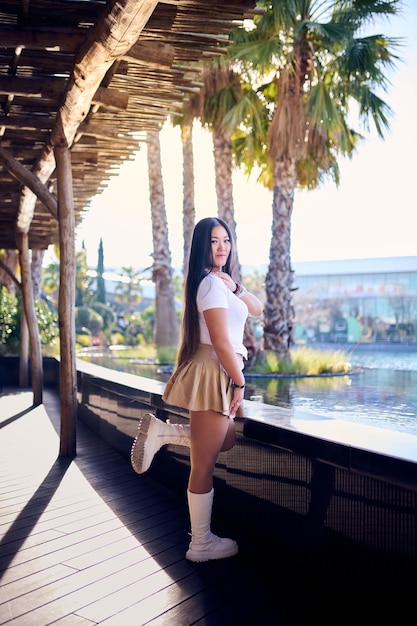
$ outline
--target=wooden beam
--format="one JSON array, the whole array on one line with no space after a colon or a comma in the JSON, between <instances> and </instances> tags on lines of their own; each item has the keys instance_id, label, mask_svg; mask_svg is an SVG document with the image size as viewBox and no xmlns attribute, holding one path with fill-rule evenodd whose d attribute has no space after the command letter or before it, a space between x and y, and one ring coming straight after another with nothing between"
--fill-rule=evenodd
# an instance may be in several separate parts
<instances>
[{"instance_id":1,"label":"wooden beam","mask_svg":"<svg viewBox=\"0 0 417 626\"><path fill-rule=\"evenodd\" d=\"M49 78L41 79L37 78L0 76L0 94L7 95L11 93L15 96L27 98L33 98L40 97L55 100L60 96L65 89L68 80L64 78ZM103 88L99 87L94 95L92 99L93 103L101 104L107 107L122 110L126 110L128 103L128 94L114 89ZM2 126L7 126L7 117L4 124L0 121Z\"/></svg>"},{"instance_id":2,"label":"wooden beam","mask_svg":"<svg viewBox=\"0 0 417 626\"><path fill-rule=\"evenodd\" d=\"M6 265L0 258L0 266L7 274L19 289L21 289L21 284L20 282L15 275L11 270L8 265Z\"/></svg>"},{"instance_id":3,"label":"wooden beam","mask_svg":"<svg viewBox=\"0 0 417 626\"><path fill-rule=\"evenodd\" d=\"M28 98L39 97L55 99L65 90L67 78L39 78L10 76L0 75L0 94L5 95L13 94L15 96Z\"/></svg>"},{"instance_id":4,"label":"wooden beam","mask_svg":"<svg viewBox=\"0 0 417 626\"><path fill-rule=\"evenodd\" d=\"M58 28L55 27L46 29L38 28L23 29L18 27L3 26L0 29L0 46L6 48L17 48L15 47L25 48L66 52L74 53L86 39L88 35L88 29Z\"/></svg>"},{"instance_id":5,"label":"wooden beam","mask_svg":"<svg viewBox=\"0 0 417 626\"><path fill-rule=\"evenodd\" d=\"M24 311L24 306L21 310L20 323L20 333L19 356L19 386L23 388L27 387L29 383L29 335L28 328Z\"/></svg>"},{"instance_id":6,"label":"wooden beam","mask_svg":"<svg viewBox=\"0 0 417 626\"><path fill-rule=\"evenodd\" d=\"M126 110L128 105L129 97L127 92L122 92L118 90L101 87L99 87L92 99L92 103L101 105L108 109L121 110Z\"/></svg>"},{"instance_id":7,"label":"wooden beam","mask_svg":"<svg viewBox=\"0 0 417 626\"><path fill-rule=\"evenodd\" d=\"M72 151L72 160L75 162L73 166L78 164L78 167L84 167L90 164L97 165L98 159L97 149L93 145L90 151L81 146L79 150L75 145Z\"/></svg>"},{"instance_id":8,"label":"wooden beam","mask_svg":"<svg viewBox=\"0 0 417 626\"><path fill-rule=\"evenodd\" d=\"M8 151L0 147L0 161L2 161L10 172L24 185L28 187L43 203L47 208L55 219L57 219L57 202L55 197L51 194L46 186L29 170L20 164L17 160L12 157ZM17 219L17 227L20 232L28 232L30 224L20 223Z\"/></svg>"},{"instance_id":9,"label":"wooden beam","mask_svg":"<svg viewBox=\"0 0 417 626\"><path fill-rule=\"evenodd\" d=\"M80 125L79 129L79 133L85 136L99 137L108 140L119 140L124 138L120 138L120 131L112 125L108 124L103 124L87 122ZM78 151L72 150L73 155L78 157ZM128 140L132 141L132 138L128 136Z\"/></svg>"},{"instance_id":10,"label":"wooden beam","mask_svg":"<svg viewBox=\"0 0 417 626\"><path fill-rule=\"evenodd\" d=\"M175 56L175 50L174 46L158 41L145 40L144 42L138 41L122 58L130 62L136 62L157 68L170 68L174 62Z\"/></svg>"},{"instance_id":11,"label":"wooden beam","mask_svg":"<svg viewBox=\"0 0 417 626\"><path fill-rule=\"evenodd\" d=\"M10 128L22 130L44 130L48 131L54 126L55 122L54 118L39 115L27 116L11 116L9 115L0 117L0 126L6 128Z\"/></svg>"},{"instance_id":12,"label":"wooden beam","mask_svg":"<svg viewBox=\"0 0 417 626\"><path fill-rule=\"evenodd\" d=\"M60 456L76 456L76 423L78 406L77 401L77 378L75 354L75 287L76 261L74 237L75 225L72 189L71 160L69 148L63 147L55 147L55 154L58 175L57 179L58 187L60 267L60 276L58 305L60 346L60 390L61 412L60 441Z\"/></svg>"},{"instance_id":13,"label":"wooden beam","mask_svg":"<svg viewBox=\"0 0 417 626\"><path fill-rule=\"evenodd\" d=\"M17 233L16 237L19 253L19 257L21 272L22 298L29 335L31 379L32 381L33 401L34 406L42 405L43 385L43 376L42 359L40 338L35 309L29 256L28 233Z\"/></svg>"}]
</instances>

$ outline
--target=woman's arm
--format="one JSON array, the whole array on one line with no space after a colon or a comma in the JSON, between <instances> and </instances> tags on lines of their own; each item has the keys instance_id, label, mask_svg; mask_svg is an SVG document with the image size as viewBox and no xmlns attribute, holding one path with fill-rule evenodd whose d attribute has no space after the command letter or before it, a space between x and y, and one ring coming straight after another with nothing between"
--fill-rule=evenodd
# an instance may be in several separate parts
<instances>
[{"instance_id":1,"label":"woman's arm","mask_svg":"<svg viewBox=\"0 0 417 626\"><path fill-rule=\"evenodd\" d=\"M256 317L261 316L262 312L262 305L258 298L254 295L250 293L242 286L241 286L244 290L244 294L240 296L243 302L247 305L250 316Z\"/></svg>"}]
</instances>

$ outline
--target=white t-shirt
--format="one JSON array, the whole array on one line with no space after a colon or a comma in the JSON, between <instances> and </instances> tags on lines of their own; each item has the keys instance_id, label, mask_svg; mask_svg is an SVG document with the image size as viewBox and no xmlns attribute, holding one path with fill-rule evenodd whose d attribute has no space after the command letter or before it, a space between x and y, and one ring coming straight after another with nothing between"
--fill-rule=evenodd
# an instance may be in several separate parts
<instances>
[{"instance_id":1,"label":"white t-shirt","mask_svg":"<svg viewBox=\"0 0 417 626\"><path fill-rule=\"evenodd\" d=\"M237 354L241 354L245 358L247 358L247 350L243 343L243 336L245 323L248 316L248 309L245 303L233 294L219 277L209 273L201 282L198 288L196 301L199 316L200 332L200 342L204 344L213 345L210 336L204 317L203 311L213 308L223 308L227 309L228 331L230 340L234 349Z\"/></svg>"}]
</instances>

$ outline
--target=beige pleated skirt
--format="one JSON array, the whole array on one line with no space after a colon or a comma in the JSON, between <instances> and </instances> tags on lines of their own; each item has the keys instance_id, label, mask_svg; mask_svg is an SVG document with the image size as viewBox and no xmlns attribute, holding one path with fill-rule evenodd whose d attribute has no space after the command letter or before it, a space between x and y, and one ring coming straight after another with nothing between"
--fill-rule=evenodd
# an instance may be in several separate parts
<instances>
[{"instance_id":1,"label":"beige pleated skirt","mask_svg":"<svg viewBox=\"0 0 417 626\"><path fill-rule=\"evenodd\" d=\"M201 344L191 361L176 369L166 385L162 398L168 404L194 411L203 411L212 410L228 416L230 403L233 393L229 376L221 365L212 345ZM241 406L238 411L236 416L244 416ZM243 367L243 357L237 356L242 359L242 369Z\"/></svg>"}]
</instances>

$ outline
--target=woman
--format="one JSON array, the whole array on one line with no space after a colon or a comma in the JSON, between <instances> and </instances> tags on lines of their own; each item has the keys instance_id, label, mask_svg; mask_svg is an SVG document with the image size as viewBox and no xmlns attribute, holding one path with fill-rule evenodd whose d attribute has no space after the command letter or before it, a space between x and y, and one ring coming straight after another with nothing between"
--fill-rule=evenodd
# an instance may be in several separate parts
<instances>
[{"instance_id":1,"label":"woman","mask_svg":"<svg viewBox=\"0 0 417 626\"><path fill-rule=\"evenodd\" d=\"M136 472L142 473L148 469L156 452L167 442L190 446L191 468L187 492L191 526L191 542L185 558L197 562L229 557L238 553L238 546L232 539L216 537L210 530L213 495L213 473L219 452L230 450L235 444L234 416L241 413L245 384L242 361L248 356L242 340L247 315L260 316L263 310L260 301L232 278L230 272L232 253L231 233L226 223L218 218L205 218L196 224L193 235L185 287L185 299L181 343L175 370L164 391L163 400L172 405L187 408L190 414L190 425L167 424L149 414L144 416L139 426L139 431L132 448L131 461Z\"/></svg>"}]
</instances>

